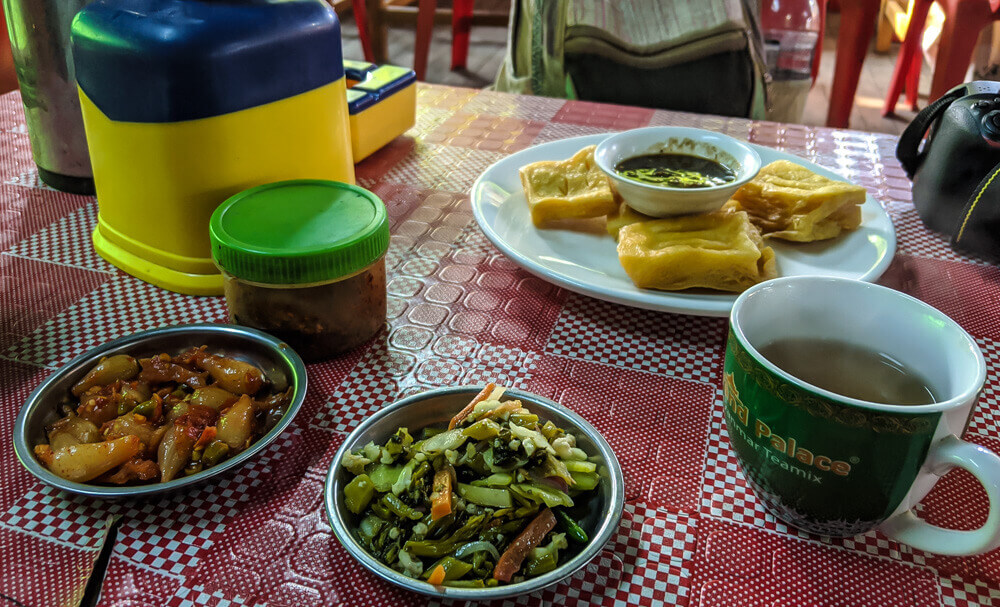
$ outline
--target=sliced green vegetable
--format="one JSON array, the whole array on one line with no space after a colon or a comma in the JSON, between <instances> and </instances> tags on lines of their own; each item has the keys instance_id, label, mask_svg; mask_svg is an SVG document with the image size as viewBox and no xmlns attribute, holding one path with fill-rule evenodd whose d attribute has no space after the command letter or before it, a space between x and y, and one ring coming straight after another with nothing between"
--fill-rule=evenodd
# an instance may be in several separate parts
<instances>
[{"instance_id":1,"label":"sliced green vegetable","mask_svg":"<svg viewBox=\"0 0 1000 607\"><path fill-rule=\"evenodd\" d=\"M419 450L426 454L431 455L442 453L446 450L455 450L459 447L469 438L463 434L463 430L459 428L446 431L431 437L419 444Z\"/></svg>"},{"instance_id":2,"label":"sliced green vegetable","mask_svg":"<svg viewBox=\"0 0 1000 607\"><path fill-rule=\"evenodd\" d=\"M371 509L374 514L381 519L387 521L391 521L395 519L395 515L385 506L382 503L381 499L373 500L370 504Z\"/></svg>"},{"instance_id":3,"label":"sliced green vegetable","mask_svg":"<svg viewBox=\"0 0 1000 607\"><path fill-rule=\"evenodd\" d=\"M156 410L156 400L150 399L138 404L132 409L132 413L142 415L147 418L152 417Z\"/></svg>"},{"instance_id":4,"label":"sliced green vegetable","mask_svg":"<svg viewBox=\"0 0 1000 607\"><path fill-rule=\"evenodd\" d=\"M509 490L504 489L492 488L468 485L469 484L458 483L457 488L458 494L467 501L483 506L499 508L509 508L513 505Z\"/></svg>"},{"instance_id":5,"label":"sliced green vegetable","mask_svg":"<svg viewBox=\"0 0 1000 607\"><path fill-rule=\"evenodd\" d=\"M521 574L527 576L536 576L554 570L558 562L558 554L545 553L537 558L530 558L521 569Z\"/></svg>"},{"instance_id":6,"label":"sliced green vegetable","mask_svg":"<svg viewBox=\"0 0 1000 607\"><path fill-rule=\"evenodd\" d=\"M496 519L501 519L511 514L513 510L513 507L509 508L504 508L498 509L494 511L493 516Z\"/></svg>"},{"instance_id":7,"label":"sliced green vegetable","mask_svg":"<svg viewBox=\"0 0 1000 607\"><path fill-rule=\"evenodd\" d=\"M412 540L405 543L405 550L417 556L441 556L447 554L452 551L455 544L447 540Z\"/></svg>"},{"instance_id":8,"label":"sliced green vegetable","mask_svg":"<svg viewBox=\"0 0 1000 607\"><path fill-rule=\"evenodd\" d=\"M426 460L417 463L415 470L412 475L411 482L416 482L428 475L433 473L433 468L430 462Z\"/></svg>"},{"instance_id":9,"label":"sliced green vegetable","mask_svg":"<svg viewBox=\"0 0 1000 607\"><path fill-rule=\"evenodd\" d=\"M428 528L428 530L425 536L440 536L439 531L449 529L454 522L456 517L454 513L448 515L434 521L429 512L424 521Z\"/></svg>"},{"instance_id":10,"label":"sliced green vegetable","mask_svg":"<svg viewBox=\"0 0 1000 607\"><path fill-rule=\"evenodd\" d=\"M418 463L410 480L408 489L399 495L408 503L421 503L433 481L433 467L429 461L425 460Z\"/></svg>"},{"instance_id":11,"label":"sliced green vegetable","mask_svg":"<svg viewBox=\"0 0 1000 607\"><path fill-rule=\"evenodd\" d=\"M473 575L480 578L492 576L492 572L499 556L494 556L486 552L477 552L471 556L473 567Z\"/></svg>"},{"instance_id":12,"label":"sliced green vegetable","mask_svg":"<svg viewBox=\"0 0 1000 607\"><path fill-rule=\"evenodd\" d=\"M404 493L410 488L413 474L419 463L416 459L412 459L405 465L403 467L398 477L391 487L392 493L398 496Z\"/></svg>"},{"instance_id":13,"label":"sliced green vegetable","mask_svg":"<svg viewBox=\"0 0 1000 607\"><path fill-rule=\"evenodd\" d=\"M586 533L571 516L560 508L554 508L553 511L556 515L557 520L561 528L565 530L567 536L576 543L584 543L588 542L588 537Z\"/></svg>"},{"instance_id":14,"label":"sliced green vegetable","mask_svg":"<svg viewBox=\"0 0 1000 607\"><path fill-rule=\"evenodd\" d=\"M381 448L370 441L369 443L364 446L362 451L358 453L363 455L367 458L372 461L376 461L381 455Z\"/></svg>"},{"instance_id":15,"label":"sliced green vegetable","mask_svg":"<svg viewBox=\"0 0 1000 607\"><path fill-rule=\"evenodd\" d=\"M450 537L442 540L423 540L406 542L405 549L410 553L416 556L444 556L455 550L458 544L463 543L479 533L486 519L484 515L478 515L469 518L463 526Z\"/></svg>"},{"instance_id":16,"label":"sliced green vegetable","mask_svg":"<svg viewBox=\"0 0 1000 607\"><path fill-rule=\"evenodd\" d=\"M476 404L474 408L474 414L482 415L483 414L495 410L500 406L501 402L491 394L490 397Z\"/></svg>"},{"instance_id":17,"label":"sliced green vegetable","mask_svg":"<svg viewBox=\"0 0 1000 607\"><path fill-rule=\"evenodd\" d=\"M401 518L406 518L412 520L419 520L423 518L423 514L406 504L392 493L387 493L382 497L381 502L390 512Z\"/></svg>"},{"instance_id":18,"label":"sliced green vegetable","mask_svg":"<svg viewBox=\"0 0 1000 607\"><path fill-rule=\"evenodd\" d=\"M230 449L228 444L220 440L213 440L204 450L201 460L205 467L210 467L216 465L225 459L228 454Z\"/></svg>"},{"instance_id":19,"label":"sliced green vegetable","mask_svg":"<svg viewBox=\"0 0 1000 607\"><path fill-rule=\"evenodd\" d=\"M422 577L426 580L430 575L430 573L440 565L445 570L445 580L448 581L458 580L470 571L473 567L472 565L456 558L449 556L445 556L429 567L424 573Z\"/></svg>"},{"instance_id":20,"label":"sliced green vegetable","mask_svg":"<svg viewBox=\"0 0 1000 607\"><path fill-rule=\"evenodd\" d=\"M560 549L565 549L568 545L563 534L552 534L550 543L547 546L535 548L529 553L528 559L521 569L521 574L528 576L533 576L542 574L554 570L558 563L558 553Z\"/></svg>"},{"instance_id":21,"label":"sliced green vegetable","mask_svg":"<svg viewBox=\"0 0 1000 607\"><path fill-rule=\"evenodd\" d=\"M462 433L467 436L476 440L486 440L500 435L500 425L489 419L484 419L476 422L470 426L462 429Z\"/></svg>"},{"instance_id":22,"label":"sliced green vegetable","mask_svg":"<svg viewBox=\"0 0 1000 607\"><path fill-rule=\"evenodd\" d=\"M509 486L513 481L513 476L506 473L496 473L498 474L493 474L484 479L477 479L468 484L475 486Z\"/></svg>"},{"instance_id":23,"label":"sliced green vegetable","mask_svg":"<svg viewBox=\"0 0 1000 607\"><path fill-rule=\"evenodd\" d=\"M569 472L596 472L596 465L594 462L573 460L563 460L563 463Z\"/></svg>"},{"instance_id":24,"label":"sliced green vegetable","mask_svg":"<svg viewBox=\"0 0 1000 607\"><path fill-rule=\"evenodd\" d=\"M519 483L510 485L512 490L530 499L543 503L548 507L563 506L569 507L574 505L572 498L567 494L554 488L538 483Z\"/></svg>"},{"instance_id":25,"label":"sliced green vegetable","mask_svg":"<svg viewBox=\"0 0 1000 607\"><path fill-rule=\"evenodd\" d=\"M366 509L371 501L375 491L374 485L368 475L362 474L357 476L349 483L344 487L345 500L345 504L352 513L359 514Z\"/></svg>"},{"instance_id":26,"label":"sliced green vegetable","mask_svg":"<svg viewBox=\"0 0 1000 607\"><path fill-rule=\"evenodd\" d=\"M366 516L359 524L359 533L364 540L368 543L371 544L375 537L378 536L387 523L376 516Z\"/></svg>"},{"instance_id":27,"label":"sliced green vegetable","mask_svg":"<svg viewBox=\"0 0 1000 607\"><path fill-rule=\"evenodd\" d=\"M538 423L539 419L537 415L528 413L512 413L509 419L510 422L523 426L531 426Z\"/></svg>"},{"instance_id":28,"label":"sliced green vegetable","mask_svg":"<svg viewBox=\"0 0 1000 607\"><path fill-rule=\"evenodd\" d=\"M403 453L405 447L407 447L413 443L413 439L406 428L399 428L395 434L389 438L385 446L384 451L394 458Z\"/></svg>"},{"instance_id":29,"label":"sliced green vegetable","mask_svg":"<svg viewBox=\"0 0 1000 607\"><path fill-rule=\"evenodd\" d=\"M422 429L420 434L421 440L423 440L444 432L447 431L447 428L426 427Z\"/></svg>"},{"instance_id":30,"label":"sliced green vegetable","mask_svg":"<svg viewBox=\"0 0 1000 607\"><path fill-rule=\"evenodd\" d=\"M542 478L549 477L555 477L563 480L569 485L573 485L573 480L567 467L563 461L548 453L546 453L545 461L540 470L538 476Z\"/></svg>"},{"instance_id":31,"label":"sliced green vegetable","mask_svg":"<svg viewBox=\"0 0 1000 607\"><path fill-rule=\"evenodd\" d=\"M459 547L455 551L455 557L461 559L480 552L485 552L495 560L500 557L499 552L493 544L488 541L481 540L479 541L470 542Z\"/></svg>"},{"instance_id":32,"label":"sliced green vegetable","mask_svg":"<svg viewBox=\"0 0 1000 607\"><path fill-rule=\"evenodd\" d=\"M547 440L551 442L564 434L563 430L550 421L546 421L544 425L541 427L540 431Z\"/></svg>"},{"instance_id":33,"label":"sliced green vegetable","mask_svg":"<svg viewBox=\"0 0 1000 607\"><path fill-rule=\"evenodd\" d=\"M400 551L400 547L398 543L392 543L385 547L382 558L387 562L394 562L397 558Z\"/></svg>"},{"instance_id":34,"label":"sliced green vegetable","mask_svg":"<svg viewBox=\"0 0 1000 607\"><path fill-rule=\"evenodd\" d=\"M528 516L517 516L517 518L501 525L498 529L502 534L510 534L519 533L526 525L530 521L522 520ZM533 517L534 514L537 514L537 510L528 515Z\"/></svg>"},{"instance_id":35,"label":"sliced green vegetable","mask_svg":"<svg viewBox=\"0 0 1000 607\"><path fill-rule=\"evenodd\" d=\"M572 472L570 473L575 483L573 488L582 491L587 491L595 489L599 482L599 476L593 472Z\"/></svg>"},{"instance_id":36,"label":"sliced green vegetable","mask_svg":"<svg viewBox=\"0 0 1000 607\"><path fill-rule=\"evenodd\" d=\"M390 491L394 483L396 483L405 467L401 465L397 466L382 464L378 464L372 470L369 476L376 490L382 493Z\"/></svg>"}]
</instances>

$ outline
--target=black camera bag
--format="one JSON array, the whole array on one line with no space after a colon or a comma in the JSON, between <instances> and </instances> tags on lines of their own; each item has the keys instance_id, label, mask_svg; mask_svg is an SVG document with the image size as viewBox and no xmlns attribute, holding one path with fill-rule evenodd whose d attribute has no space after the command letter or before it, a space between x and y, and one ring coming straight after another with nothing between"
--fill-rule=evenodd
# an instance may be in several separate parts
<instances>
[{"instance_id":1,"label":"black camera bag","mask_svg":"<svg viewBox=\"0 0 1000 607\"><path fill-rule=\"evenodd\" d=\"M972 82L957 87L921 111L900 137L896 153L908 176L913 179L913 202L922 221L931 229L951 235L951 246L1000 263L1000 82ZM920 143L930 131L921 149Z\"/></svg>"}]
</instances>

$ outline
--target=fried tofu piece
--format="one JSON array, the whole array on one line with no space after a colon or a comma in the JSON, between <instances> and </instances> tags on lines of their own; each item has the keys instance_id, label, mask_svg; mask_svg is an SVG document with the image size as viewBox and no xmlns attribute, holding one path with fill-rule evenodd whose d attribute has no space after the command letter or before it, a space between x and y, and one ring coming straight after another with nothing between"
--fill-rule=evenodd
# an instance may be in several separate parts
<instances>
[{"instance_id":1,"label":"fried tofu piece","mask_svg":"<svg viewBox=\"0 0 1000 607\"><path fill-rule=\"evenodd\" d=\"M521 168L519 173L534 225L538 227L546 227L559 220L602 217L614 212L617 207L610 181L594 161L593 153L596 146L590 146L581 150L568 160L560 161L543 161L530 164Z\"/></svg>"},{"instance_id":2,"label":"fried tofu piece","mask_svg":"<svg viewBox=\"0 0 1000 607\"><path fill-rule=\"evenodd\" d=\"M720 211L710 213L675 217L634 223L624 226L619 232L618 254L621 265L637 287L672 291L698 287L735 292L740 292L757 283L777 276L773 249L764 244L757 228L752 225L746 212Z\"/></svg>"},{"instance_id":3,"label":"fried tofu piece","mask_svg":"<svg viewBox=\"0 0 1000 607\"><path fill-rule=\"evenodd\" d=\"M620 229L624 226L639 222L655 220L656 218L638 212L633 209L624 202L620 202L617 209L607 216L606 225L607 232L617 240Z\"/></svg>"},{"instance_id":4,"label":"fried tofu piece","mask_svg":"<svg viewBox=\"0 0 1000 607\"><path fill-rule=\"evenodd\" d=\"M817 174L805 167L787 160L780 160L763 167L756 177L737 191L724 208L745 211L764 237L800 242L808 242L835 238L844 232L856 229L861 223L861 205L865 202L866 192L864 188L850 183L832 180Z\"/></svg>"}]
</instances>

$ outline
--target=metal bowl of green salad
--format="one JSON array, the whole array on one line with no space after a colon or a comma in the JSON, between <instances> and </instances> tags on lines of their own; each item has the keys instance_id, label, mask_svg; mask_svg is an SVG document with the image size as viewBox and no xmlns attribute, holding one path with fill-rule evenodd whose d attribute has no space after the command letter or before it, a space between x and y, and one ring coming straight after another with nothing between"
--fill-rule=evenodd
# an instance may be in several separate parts
<instances>
[{"instance_id":1,"label":"metal bowl of green salad","mask_svg":"<svg viewBox=\"0 0 1000 607\"><path fill-rule=\"evenodd\" d=\"M325 508L335 535L350 554L381 579L421 594L459 600L489 600L534 592L574 574L599 553L618 527L625 499L622 471L610 446L593 426L568 408L539 395L492 385L439 388L405 398L371 415L348 436L334 458L325 486Z\"/></svg>"}]
</instances>

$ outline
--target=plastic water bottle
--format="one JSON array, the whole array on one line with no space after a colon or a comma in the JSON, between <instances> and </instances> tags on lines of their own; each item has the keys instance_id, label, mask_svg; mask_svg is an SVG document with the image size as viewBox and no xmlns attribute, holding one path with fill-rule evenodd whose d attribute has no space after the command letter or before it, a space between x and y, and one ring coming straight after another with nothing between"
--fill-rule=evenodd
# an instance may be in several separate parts
<instances>
[{"instance_id":1,"label":"plastic water bottle","mask_svg":"<svg viewBox=\"0 0 1000 607\"><path fill-rule=\"evenodd\" d=\"M797 80L811 78L812 66L819 39L820 29L820 10L816 0L761 0L761 21L765 45L766 63L773 80Z\"/></svg>"},{"instance_id":2,"label":"plastic water bottle","mask_svg":"<svg viewBox=\"0 0 1000 607\"><path fill-rule=\"evenodd\" d=\"M807 97L812 84L812 67L820 36L820 11L816 0L761 0L761 23L765 46L765 59L770 77L768 119L783 122L801 122Z\"/></svg>"}]
</instances>

